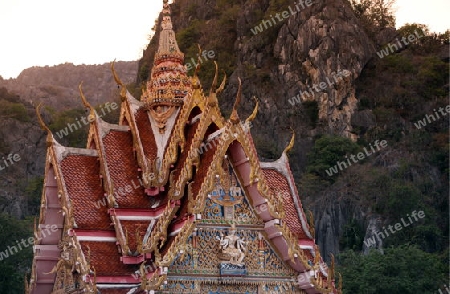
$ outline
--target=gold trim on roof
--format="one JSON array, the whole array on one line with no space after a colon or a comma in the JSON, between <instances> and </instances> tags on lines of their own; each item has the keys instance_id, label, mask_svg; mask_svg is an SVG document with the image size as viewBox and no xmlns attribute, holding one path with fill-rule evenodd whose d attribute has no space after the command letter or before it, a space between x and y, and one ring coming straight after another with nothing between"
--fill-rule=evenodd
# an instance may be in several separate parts
<instances>
[{"instance_id":1,"label":"gold trim on roof","mask_svg":"<svg viewBox=\"0 0 450 294\"><path fill-rule=\"evenodd\" d=\"M234 102L232 113L230 117L231 123L232 121L235 125L236 124L240 121L238 114L237 109L240 103L242 96L242 82L240 78L238 78L238 84L239 82L238 91L236 97L235 104Z\"/></svg>"},{"instance_id":2,"label":"gold trim on roof","mask_svg":"<svg viewBox=\"0 0 450 294\"><path fill-rule=\"evenodd\" d=\"M113 76L114 79L117 85L121 87L120 95L123 102L125 100L127 91L126 87L120 79L116 71L115 70L115 60L116 62L115 58L114 60L111 64L111 69Z\"/></svg>"},{"instance_id":3,"label":"gold trim on roof","mask_svg":"<svg viewBox=\"0 0 450 294\"><path fill-rule=\"evenodd\" d=\"M286 149L282 152L285 153L286 155L293 149L295 142L295 133L293 129L291 127L292 135L289 145L285 148Z\"/></svg>"},{"instance_id":4,"label":"gold trim on roof","mask_svg":"<svg viewBox=\"0 0 450 294\"><path fill-rule=\"evenodd\" d=\"M252 99L255 100L255 106L253 111L251 115L247 118L245 122L248 123L252 122L256 117L258 113L259 103L258 99L254 96L253 95Z\"/></svg>"},{"instance_id":5,"label":"gold trim on roof","mask_svg":"<svg viewBox=\"0 0 450 294\"><path fill-rule=\"evenodd\" d=\"M46 143L47 147L48 147L52 146L54 141L53 139L53 135L51 131L45 123L40 113L41 112L42 102L36 107L36 113L39 124L42 130L45 130L47 133Z\"/></svg>"},{"instance_id":6,"label":"gold trim on roof","mask_svg":"<svg viewBox=\"0 0 450 294\"><path fill-rule=\"evenodd\" d=\"M94 121L96 117L95 110L87 100L83 92L82 87L83 82L82 81L79 85L79 91L82 102L85 107L89 109L90 113L88 117L88 121L91 122L93 122Z\"/></svg>"}]
</instances>

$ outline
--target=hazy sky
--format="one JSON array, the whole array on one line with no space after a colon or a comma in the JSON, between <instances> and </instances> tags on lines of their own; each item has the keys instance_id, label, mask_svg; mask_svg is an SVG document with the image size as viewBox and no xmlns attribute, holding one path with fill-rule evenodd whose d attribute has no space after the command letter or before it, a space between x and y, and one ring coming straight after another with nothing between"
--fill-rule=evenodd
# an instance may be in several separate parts
<instances>
[{"instance_id":1,"label":"hazy sky","mask_svg":"<svg viewBox=\"0 0 450 294\"><path fill-rule=\"evenodd\" d=\"M114 60L138 60L142 55L142 51L148 43L148 38L157 16L162 7L162 0L133 0L129 1L101 0L0 0L0 74L3 78L16 77L23 69L33 66L53 65L68 62L76 64L100 64ZM431 31L443 32L450 27L449 20L450 0L397 0L397 27L407 22L417 22L429 25Z\"/></svg>"}]
</instances>

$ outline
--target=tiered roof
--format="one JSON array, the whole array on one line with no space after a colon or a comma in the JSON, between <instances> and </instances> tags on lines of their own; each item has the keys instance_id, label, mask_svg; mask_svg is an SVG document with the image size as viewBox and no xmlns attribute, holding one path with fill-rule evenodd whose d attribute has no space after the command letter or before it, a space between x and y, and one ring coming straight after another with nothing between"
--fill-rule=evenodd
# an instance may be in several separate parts
<instances>
[{"instance_id":1,"label":"tiered roof","mask_svg":"<svg viewBox=\"0 0 450 294\"><path fill-rule=\"evenodd\" d=\"M241 96L241 85L230 119L225 119L221 114L216 97L223 90L226 79L217 90L217 72L209 95L205 96L197 75L187 77L182 54L178 47L172 27L168 2L164 0L163 20L159 46L150 80L139 102L131 95L112 69L116 81L121 88L121 112L119 124L108 124L100 118L84 96L80 85L80 93L83 103L90 113L91 124L86 149L79 149L61 146L40 118L41 125L48 133L45 183L37 232L40 236L47 225L56 225L58 231L36 242L32 273L27 293L82 293L82 291L106 293L141 293L158 289L167 280L168 268L185 250L188 238L193 234L197 223L201 218L209 194L213 189L224 159L229 161L251 205L263 224L267 240L285 263L297 272L299 293L339 293L334 284L334 269L323 262L314 239L314 225L307 222L288 162L287 153L293 144L294 138L279 160L271 163L260 163L247 125L256 117L258 104L253 114L244 122L240 120L237 109Z\"/></svg>"}]
</instances>

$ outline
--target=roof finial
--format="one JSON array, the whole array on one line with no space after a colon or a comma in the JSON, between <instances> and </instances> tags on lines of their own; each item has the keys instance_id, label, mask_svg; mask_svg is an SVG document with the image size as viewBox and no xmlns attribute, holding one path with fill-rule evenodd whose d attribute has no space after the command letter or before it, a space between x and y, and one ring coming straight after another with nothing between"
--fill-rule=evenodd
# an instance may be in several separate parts
<instances>
[{"instance_id":1,"label":"roof finial","mask_svg":"<svg viewBox=\"0 0 450 294\"><path fill-rule=\"evenodd\" d=\"M88 119L89 122L93 122L95 119L95 110L87 100L82 90L82 86L83 82L81 82L79 86L79 88L80 96L84 106L90 110L90 113Z\"/></svg>"},{"instance_id":2,"label":"roof finial","mask_svg":"<svg viewBox=\"0 0 450 294\"><path fill-rule=\"evenodd\" d=\"M242 96L242 82L240 78L238 76L238 80L239 84L235 102L233 108L232 115L231 113L230 119L234 124L238 123L240 120L237 112L237 108L241 100Z\"/></svg>"},{"instance_id":3,"label":"roof finial","mask_svg":"<svg viewBox=\"0 0 450 294\"><path fill-rule=\"evenodd\" d=\"M259 104L259 102L257 98L255 97L257 96L253 96L252 99L255 100L256 104L252 113L246 120L246 123L252 122L256 117L258 112Z\"/></svg>"},{"instance_id":4,"label":"roof finial","mask_svg":"<svg viewBox=\"0 0 450 294\"><path fill-rule=\"evenodd\" d=\"M196 77L198 77L199 70L200 72L201 64L202 62L200 58L202 51L200 44L196 44L198 45L199 52L198 57L198 64L196 66L194 73L194 77L198 78Z\"/></svg>"},{"instance_id":5,"label":"roof finial","mask_svg":"<svg viewBox=\"0 0 450 294\"><path fill-rule=\"evenodd\" d=\"M287 155L287 153L291 151L294 146L295 140L295 133L293 129L291 127L292 135L292 136L289 144L283 152L284 153Z\"/></svg>"},{"instance_id":6,"label":"roof finial","mask_svg":"<svg viewBox=\"0 0 450 294\"><path fill-rule=\"evenodd\" d=\"M46 143L47 141L47 147L50 147L53 143L53 136L51 131L45 123L40 113L41 112L42 102L36 107L36 112L39 124L40 124L41 129L47 131L48 135L47 136Z\"/></svg>"},{"instance_id":7,"label":"roof finial","mask_svg":"<svg viewBox=\"0 0 450 294\"><path fill-rule=\"evenodd\" d=\"M218 80L218 64L215 60L214 62L215 66L215 74L211 87L210 94L215 93L216 93L216 89Z\"/></svg>"},{"instance_id":8,"label":"roof finial","mask_svg":"<svg viewBox=\"0 0 450 294\"><path fill-rule=\"evenodd\" d=\"M114 66L115 66L116 59L114 59L114 60L111 64L111 68L115 82L117 83L117 85L121 87L120 95L123 101L126 97L126 91L127 91L126 87L122 81L120 79L116 71Z\"/></svg>"}]
</instances>

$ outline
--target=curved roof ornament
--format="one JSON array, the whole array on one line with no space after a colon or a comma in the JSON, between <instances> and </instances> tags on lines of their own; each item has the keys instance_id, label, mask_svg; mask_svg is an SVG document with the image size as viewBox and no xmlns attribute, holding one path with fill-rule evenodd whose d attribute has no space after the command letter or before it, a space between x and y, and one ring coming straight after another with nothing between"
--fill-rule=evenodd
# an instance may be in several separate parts
<instances>
[{"instance_id":1,"label":"curved roof ornament","mask_svg":"<svg viewBox=\"0 0 450 294\"><path fill-rule=\"evenodd\" d=\"M295 133L293 129L291 127L292 135L289 145L285 148L286 149L282 152L287 155L287 153L291 151L293 149L295 141Z\"/></svg>"},{"instance_id":2,"label":"curved roof ornament","mask_svg":"<svg viewBox=\"0 0 450 294\"><path fill-rule=\"evenodd\" d=\"M42 102L36 107L36 112L38 120L39 123L42 130L47 131L47 140L46 138L47 147L50 147L53 143L53 135L51 131L45 123L40 113L41 112Z\"/></svg>"},{"instance_id":3,"label":"curved roof ornament","mask_svg":"<svg viewBox=\"0 0 450 294\"><path fill-rule=\"evenodd\" d=\"M116 71L114 66L116 61L116 59L114 59L114 60L111 64L111 70L115 81L117 85L121 87L120 95L123 101L126 97L126 87L122 81L120 79Z\"/></svg>"},{"instance_id":4,"label":"curved roof ornament","mask_svg":"<svg viewBox=\"0 0 450 294\"><path fill-rule=\"evenodd\" d=\"M256 117L258 112L259 106L259 102L257 98L255 97L257 96L253 96L252 99L255 100L256 103L253 111L251 115L247 118L245 122L248 123L252 122Z\"/></svg>"},{"instance_id":5,"label":"curved roof ornament","mask_svg":"<svg viewBox=\"0 0 450 294\"><path fill-rule=\"evenodd\" d=\"M227 79L227 77L225 71L222 70L223 74L224 72L224 77L221 84L217 90L216 93L218 95L222 93L224 91Z\"/></svg>"},{"instance_id":6,"label":"curved roof ornament","mask_svg":"<svg viewBox=\"0 0 450 294\"><path fill-rule=\"evenodd\" d=\"M90 113L88 119L89 122L93 122L95 119L95 110L87 100L82 90L82 86L83 82L81 82L79 86L79 88L80 96L84 106L90 110Z\"/></svg>"},{"instance_id":7,"label":"curved roof ornament","mask_svg":"<svg viewBox=\"0 0 450 294\"><path fill-rule=\"evenodd\" d=\"M201 57L202 50L200 44L196 44L198 45L199 52L197 60L198 58L198 64L196 66L194 73L194 77L198 78L198 74L200 70L202 61L201 60L200 55Z\"/></svg>"},{"instance_id":8,"label":"curved roof ornament","mask_svg":"<svg viewBox=\"0 0 450 294\"><path fill-rule=\"evenodd\" d=\"M218 76L218 64L215 60L214 62L215 66L215 73L213 81L211 86L210 93L210 94L215 93L217 93L216 88L217 88Z\"/></svg>"},{"instance_id":9,"label":"curved roof ornament","mask_svg":"<svg viewBox=\"0 0 450 294\"><path fill-rule=\"evenodd\" d=\"M238 85L238 90L232 112L230 119L234 124L236 124L241 121L240 120L237 111L237 107L239 106L242 96L242 82L240 78L238 76L239 87Z\"/></svg>"}]
</instances>

